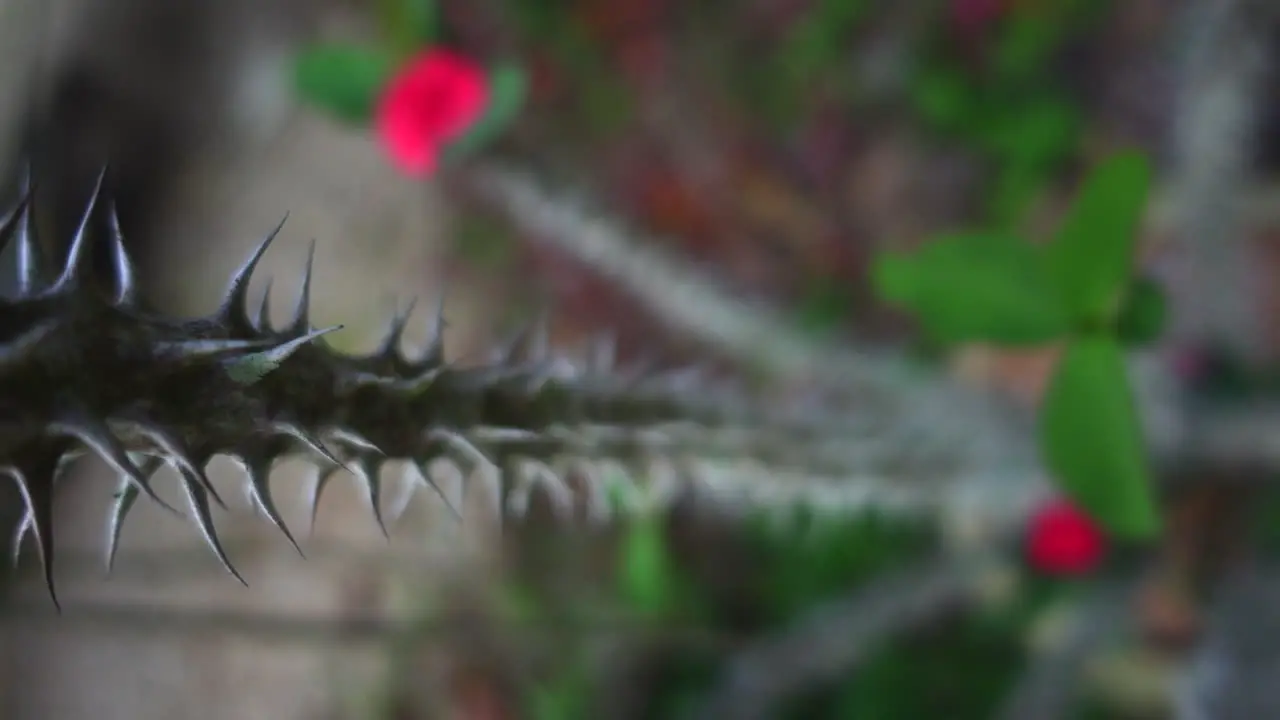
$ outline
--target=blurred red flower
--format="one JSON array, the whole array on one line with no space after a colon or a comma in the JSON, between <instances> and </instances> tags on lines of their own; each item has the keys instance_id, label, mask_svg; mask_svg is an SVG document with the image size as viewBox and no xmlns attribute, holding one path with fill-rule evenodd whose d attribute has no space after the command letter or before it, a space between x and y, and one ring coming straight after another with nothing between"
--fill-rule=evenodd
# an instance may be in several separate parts
<instances>
[{"instance_id":1,"label":"blurred red flower","mask_svg":"<svg viewBox=\"0 0 1280 720\"><path fill-rule=\"evenodd\" d=\"M431 49L412 57L390 80L379 98L375 121L377 136L394 164L403 171L414 176L427 176L435 171L441 146L458 137L480 117L488 97L487 77L483 68L464 56L442 49Z\"/></svg>"},{"instance_id":2,"label":"blurred red flower","mask_svg":"<svg viewBox=\"0 0 1280 720\"><path fill-rule=\"evenodd\" d=\"M1106 552L1106 538L1096 523L1083 512L1067 501L1059 499L1044 505L1032 515L1028 526L1027 553L1030 563L1036 570L1049 575L1066 576L1087 574L1098 566Z\"/></svg>"}]
</instances>

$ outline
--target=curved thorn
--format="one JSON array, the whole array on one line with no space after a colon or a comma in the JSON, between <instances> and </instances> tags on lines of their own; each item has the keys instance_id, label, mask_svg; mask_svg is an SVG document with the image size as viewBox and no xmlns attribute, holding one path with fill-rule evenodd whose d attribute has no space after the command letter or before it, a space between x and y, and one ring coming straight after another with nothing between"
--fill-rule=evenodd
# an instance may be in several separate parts
<instances>
[{"instance_id":1,"label":"curved thorn","mask_svg":"<svg viewBox=\"0 0 1280 720\"><path fill-rule=\"evenodd\" d=\"M131 306L136 304L138 299L138 280L136 271L129 256L120 224L116 202L110 201L107 208L108 239L110 243L116 287L113 301L120 306Z\"/></svg>"},{"instance_id":2,"label":"curved thorn","mask_svg":"<svg viewBox=\"0 0 1280 720\"><path fill-rule=\"evenodd\" d=\"M176 436L164 428L150 423L142 422L132 422L134 430L145 437L166 454L165 458L181 472L186 472L200 481L213 499L224 511L229 509L216 490L203 465L192 457L190 452Z\"/></svg>"},{"instance_id":3,"label":"curved thorn","mask_svg":"<svg viewBox=\"0 0 1280 720\"><path fill-rule=\"evenodd\" d=\"M118 479L119 483L117 490L113 495L113 503L108 525L108 535L105 559L105 568L108 576L113 570L125 520L140 495L138 489L127 476L121 475ZM134 460L148 477L152 476L165 461L162 457L151 455L142 455L140 460L137 453L130 453L130 458Z\"/></svg>"},{"instance_id":4,"label":"curved thorn","mask_svg":"<svg viewBox=\"0 0 1280 720\"><path fill-rule=\"evenodd\" d=\"M248 329L247 293L251 278L262 258L282 229L288 218L287 212L279 223L257 246L246 261L235 273L226 291L218 315L226 321L243 323L247 326L241 329Z\"/></svg>"},{"instance_id":5,"label":"curved thorn","mask_svg":"<svg viewBox=\"0 0 1280 720\"><path fill-rule=\"evenodd\" d=\"M415 462L413 466L421 481L436 493L444 503L446 507L457 521L461 522L463 518L461 511L454 504L441 487L435 481L426 467L421 467Z\"/></svg>"},{"instance_id":6,"label":"curved thorn","mask_svg":"<svg viewBox=\"0 0 1280 720\"><path fill-rule=\"evenodd\" d=\"M196 340L164 341L157 342L152 345L153 352L158 355L186 358L194 358L238 351L250 350L269 347L273 341L266 339L237 340L233 339L198 339Z\"/></svg>"},{"instance_id":7,"label":"curved thorn","mask_svg":"<svg viewBox=\"0 0 1280 720\"><path fill-rule=\"evenodd\" d=\"M345 469L345 464L328 450L318 438L304 427L295 423L284 421L275 421L270 424L273 432L291 437L299 442L331 463Z\"/></svg>"},{"instance_id":8,"label":"curved thorn","mask_svg":"<svg viewBox=\"0 0 1280 720\"><path fill-rule=\"evenodd\" d=\"M30 204L30 194L24 193L17 202L0 221L0 251L6 250L16 233Z\"/></svg>"},{"instance_id":9,"label":"curved thorn","mask_svg":"<svg viewBox=\"0 0 1280 720\"><path fill-rule=\"evenodd\" d=\"M268 277L264 285L263 293L262 297L255 320L255 325L260 333L269 334L273 334L274 330L271 323L270 312L270 300L273 277Z\"/></svg>"},{"instance_id":10,"label":"curved thorn","mask_svg":"<svg viewBox=\"0 0 1280 720\"><path fill-rule=\"evenodd\" d=\"M45 584L58 613L62 611L57 595L53 572L55 560L55 550L53 534L53 471L56 463L55 459L39 461L35 467L23 468L15 465L5 469L15 481L22 496L26 510L25 517L30 519L30 532L35 535Z\"/></svg>"},{"instance_id":11,"label":"curved thorn","mask_svg":"<svg viewBox=\"0 0 1280 720\"><path fill-rule=\"evenodd\" d=\"M289 333L295 335L306 333L310 330L310 302L316 242L313 238L310 242L303 279L295 306L293 318L289 327Z\"/></svg>"},{"instance_id":12,"label":"curved thorn","mask_svg":"<svg viewBox=\"0 0 1280 720\"><path fill-rule=\"evenodd\" d=\"M330 429L327 434L336 441L340 442L347 445L356 450L370 452L382 455L386 454L382 449L361 435L350 429L336 427Z\"/></svg>"},{"instance_id":13,"label":"curved thorn","mask_svg":"<svg viewBox=\"0 0 1280 720\"><path fill-rule=\"evenodd\" d=\"M52 287L50 292L59 293L68 292L79 288L92 269L92 246L94 235L91 227L103 189L107 170L105 166L99 173L92 193L82 216L61 274Z\"/></svg>"},{"instance_id":14,"label":"curved thorn","mask_svg":"<svg viewBox=\"0 0 1280 720\"><path fill-rule=\"evenodd\" d=\"M122 475L120 486L114 496L114 501L109 518L108 531L108 540L106 550L105 563L107 575L112 572L125 520L128 514L132 510L139 495L139 491L127 476Z\"/></svg>"},{"instance_id":15,"label":"curved thorn","mask_svg":"<svg viewBox=\"0 0 1280 720\"><path fill-rule=\"evenodd\" d=\"M208 492L200 480L180 465L178 468L190 507L195 517L197 525L207 544L227 571L243 585L248 588L248 584L231 563L222 546L213 522Z\"/></svg>"},{"instance_id":16,"label":"curved thorn","mask_svg":"<svg viewBox=\"0 0 1280 720\"><path fill-rule=\"evenodd\" d=\"M32 202L34 192L31 184L29 163L21 179L18 198L5 214L0 222L0 251L6 249L13 236L16 229L22 221L22 217Z\"/></svg>"},{"instance_id":17,"label":"curved thorn","mask_svg":"<svg viewBox=\"0 0 1280 720\"><path fill-rule=\"evenodd\" d=\"M381 504L381 483L379 467L370 467L370 461L362 456L354 465L354 473L365 487L367 500L370 504L374 518L381 532L389 542L390 536L383 515Z\"/></svg>"},{"instance_id":18,"label":"curved thorn","mask_svg":"<svg viewBox=\"0 0 1280 720\"><path fill-rule=\"evenodd\" d=\"M87 414L80 414L72 418L51 423L48 428L49 434L73 437L86 445L121 474L128 476L135 485L152 501L181 517L183 513L172 506L159 497L151 486L150 479L129 457L122 443L115 437L104 423Z\"/></svg>"},{"instance_id":19,"label":"curved thorn","mask_svg":"<svg viewBox=\"0 0 1280 720\"><path fill-rule=\"evenodd\" d=\"M24 512L23 516L16 527L12 540L11 559L13 569L16 570L19 566L22 546L28 534L32 533L32 518L29 512Z\"/></svg>"},{"instance_id":20,"label":"curved thorn","mask_svg":"<svg viewBox=\"0 0 1280 720\"><path fill-rule=\"evenodd\" d=\"M403 311L398 310L393 316L388 329L376 352L376 357L380 360L394 360L401 357L400 349L404 332L417 303L417 297L413 297Z\"/></svg>"},{"instance_id":21,"label":"curved thorn","mask_svg":"<svg viewBox=\"0 0 1280 720\"><path fill-rule=\"evenodd\" d=\"M24 171L20 200L13 212L0 223L0 249L5 248L16 237L17 294L22 297L34 294L46 280L47 266L34 227L34 203L29 164Z\"/></svg>"},{"instance_id":22,"label":"curved thorn","mask_svg":"<svg viewBox=\"0 0 1280 720\"><path fill-rule=\"evenodd\" d=\"M336 466L330 466L326 468L316 468L316 479L312 486L309 502L311 507L309 535L313 537L318 513L318 508L324 491L334 474L342 467Z\"/></svg>"},{"instance_id":23,"label":"curved thorn","mask_svg":"<svg viewBox=\"0 0 1280 720\"><path fill-rule=\"evenodd\" d=\"M241 457L241 464L246 474L250 491L257 508L261 509L267 517L281 532L301 557L305 559L305 554L284 521L273 499L269 482L271 466L271 459L262 457Z\"/></svg>"}]
</instances>

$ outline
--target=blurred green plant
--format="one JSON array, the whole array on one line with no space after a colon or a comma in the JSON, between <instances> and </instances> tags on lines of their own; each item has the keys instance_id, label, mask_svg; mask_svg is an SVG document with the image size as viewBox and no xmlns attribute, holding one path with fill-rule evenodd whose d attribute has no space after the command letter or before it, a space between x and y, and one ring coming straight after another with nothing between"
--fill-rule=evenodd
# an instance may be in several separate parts
<instances>
[{"instance_id":1,"label":"blurred green plant","mask_svg":"<svg viewBox=\"0 0 1280 720\"><path fill-rule=\"evenodd\" d=\"M1123 347L1151 342L1158 336L1165 312L1158 286L1148 279L1134 277L1136 242L1151 183L1151 172L1144 155L1124 151L1104 161L1087 177L1056 236L1042 247L1005 232L944 236L913 253L884 255L877 262L872 275L882 299L916 313L925 331L945 343L980 342L1012 347L1058 342L1066 345L1041 408L1041 450L1046 461L1065 493L1116 536L1148 539L1160 529L1148 474L1143 436L1126 373Z\"/></svg>"},{"instance_id":2,"label":"blurred green plant","mask_svg":"<svg viewBox=\"0 0 1280 720\"><path fill-rule=\"evenodd\" d=\"M992 220L1003 226L1016 221L1025 207L1066 162L1077 154L1085 122L1083 112L1062 84L1055 62L1070 39L1108 8L1095 0L1069 0L1051 3L1008 3L982 44L978 65L962 62L948 36L950 29L944 22L921 54L909 90L910 103L918 115L931 127L983 153L994 161L997 169L986 207Z\"/></svg>"},{"instance_id":3,"label":"blurred green plant","mask_svg":"<svg viewBox=\"0 0 1280 720\"><path fill-rule=\"evenodd\" d=\"M871 512L857 516L829 514L815 508L797 508L790 520L758 513L736 529L731 551L750 558L749 577L732 599L753 609L749 617L730 620L720 594L668 546L669 519L661 513L626 520L619 548L619 575L610 594L594 601L622 611L622 616L643 620L653 629L689 627L691 622L712 633L750 637L783 631L825 601L838 599L873 583L885 572L932 555L940 549L940 538L930 523ZM904 718L913 717L986 718L1021 671L1024 663L1024 635L1041 612L1064 594L1065 584L1029 575L1021 580L1010 602L922 628L874 650L854 674L811 689L789 702L781 718ZM646 717L693 718L731 655L723 646L692 642L664 655L647 691ZM549 720L575 720L591 716L591 693L600 691L599 679L580 655L566 651L556 671L529 691L524 700L531 717ZM529 612L538 612L521 586L511 586Z\"/></svg>"}]
</instances>

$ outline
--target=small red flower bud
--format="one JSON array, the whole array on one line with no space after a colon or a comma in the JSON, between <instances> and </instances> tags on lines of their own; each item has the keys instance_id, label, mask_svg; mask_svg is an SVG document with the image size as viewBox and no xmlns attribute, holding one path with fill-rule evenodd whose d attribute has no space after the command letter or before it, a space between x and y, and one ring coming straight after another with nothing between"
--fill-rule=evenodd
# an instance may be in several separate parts
<instances>
[{"instance_id":1,"label":"small red flower bud","mask_svg":"<svg viewBox=\"0 0 1280 720\"><path fill-rule=\"evenodd\" d=\"M1036 570L1049 575L1070 576L1086 574L1094 570L1100 563L1106 551L1106 539L1099 527L1090 517L1065 500L1055 500L1036 511L1031 517L1028 528L1027 551L1029 561Z\"/></svg>"},{"instance_id":2,"label":"small red flower bud","mask_svg":"<svg viewBox=\"0 0 1280 720\"><path fill-rule=\"evenodd\" d=\"M429 175L435 170L441 145L459 137L479 117L487 101L487 78L483 68L464 56L442 49L430 49L411 58L386 85L378 103L375 122L377 135L390 158L402 171L415 176Z\"/></svg>"}]
</instances>

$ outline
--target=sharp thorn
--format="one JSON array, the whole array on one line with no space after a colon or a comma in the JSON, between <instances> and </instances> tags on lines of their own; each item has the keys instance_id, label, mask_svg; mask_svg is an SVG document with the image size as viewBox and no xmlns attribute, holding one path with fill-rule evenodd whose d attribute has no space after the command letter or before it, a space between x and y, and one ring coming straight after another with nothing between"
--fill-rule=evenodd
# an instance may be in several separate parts
<instances>
[{"instance_id":1,"label":"sharp thorn","mask_svg":"<svg viewBox=\"0 0 1280 720\"><path fill-rule=\"evenodd\" d=\"M345 469L345 464L325 447L320 439L299 424L285 421L276 421L270 424L272 429L276 433L286 435L296 440L331 463Z\"/></svg>"},{"instance_id":2,"label":"sharp thorn","mask_svg":"<svg viewBox=\"0 0 1280 720\"><path fill-rule=\"evenodd\" d=\"M168 510L180 516L182 513L159 497L151 486L150 480L129 457L123 445L111 432L104 423L95 419L90 414L81 414L69 419L50 423L49 434L73 437L82 442L122 474L128 476L148 498Z\"/></svg>"},{"instance_id":3,"label":"sharp thorn","mask_svg":"<svg viewBox=\"0 0 1280 720\"><path fill-rule=\"evenodd\" d=\"M27 467L15 466L6 469L15 481L22 496L26 510L24 522L29 519L31 532L36 538L45 584L57 611L61 615L62 609L57 594L53 571L55 563L55 547L53 533L53 476L57 461L56 457L48 456Z\"/></svg>"},{"instance_id":4,"label":"sharp thorn","mask_svg":"<svg viewBox=\"0 0 1280 720\"><path fill-rule=\"evenodd\" d=\"M316 467L316 478L310 493L310 523L309 536L313 537L314 535L319 505L324 491L333 476L342 467L336 466L330 466L325 468Z\"/></svg>"},{"instance_id":5,"label":"sharp thorn","mask_svg":"<svg viewBox=\"0 0 1280 720\"><path fill-rule=\"evenodd\" d=\"M208 492L198 477L193 476L183 468L179 468L183 486L198 527L206 542L225 569L243 585L249 585L231 563L222 546L213 522Z\"/></svg>"},{"instance_id":6,"label":"sharp thorn","mask_svg":"<svg viewBox=\"0 0 1280 720\"><path fill-rule=\"evenodd\" d=\"M103 190L107 171L105 167L98 174L92 193L82 216L61 274L50 291L54 293L65 293L79 288L92 270L92 249L94 236L92 225Z\"/></svg>"},{"instance_id":7,"label":"sharp thorn","mask_svg":"<svg viewBox=\"0 0 1280 720\"><path fill-rule=\"evenodd\" d=\"M264 285L262 297L254 324L259 332L266 335L275 334L270 315L270 299L272 287L272 278L268 277Z\"/></svg>"},{"instance_id":8,"label":"sharp thorn","mask_svg":"<svg viewBox=\"0 0 1280 720\"><path fill-rule=\"evenodd\" d=\"M226 291L218 314L223 320L244 325L241 330L251 330L247 307L247 293L252 276L269 247L278 236L288 218L287 212L279 223L257 246L246 261L235 273Z\"/></svg>"},{"instance_id":9,"label":"sharp thorn","mask_svg":"<svg viewBox=\"0 0 1280 720\"><path fill-rule=\"evenodd\" d=\"M137 304L138 288L137 273L129 256L121 228L116 204L113 200L107 206L108 238L110 242L116 283L114 302L120 306L131 306Z\"/></svg>"},{"instance_id":10,"label":"sharp thorn","mask_svg":"<svg viewBox=\"0 0 1280 720\"><path fill-rule=\"evenodd\" d=\"M295 306L294 315L289 328L289 334L294 335L299 335L310 331L310 302L316 243L313 238L310 243L302 282Z\"/></svg>"},{"instance_id":11,"label":"sharp thorn","mask_svg":"<svg viewBox=\"0 0 1280 720\"><path fill-rule=\"evenodd\" d=\"M285 537L301 557L305 559L305 554L284 521L274 501L271 490L270 481L271 459L262 457L242 457L241 461L246 474L252 497L258 507Z\"/></svg>"}]
</instances>

